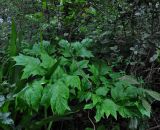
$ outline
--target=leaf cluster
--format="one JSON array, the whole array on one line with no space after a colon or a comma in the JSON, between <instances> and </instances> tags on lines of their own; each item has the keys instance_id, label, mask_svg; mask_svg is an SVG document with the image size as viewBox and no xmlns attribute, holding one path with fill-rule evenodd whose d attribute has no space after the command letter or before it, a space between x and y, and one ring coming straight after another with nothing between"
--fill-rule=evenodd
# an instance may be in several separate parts
<instances>
[{"instance_id":1,"label":"leaf cluster","mask_svg":"<svg viewBox=\"0 0 160 130\"><path fill-rule=\"evenodd\" d=\"M95 119L97 122L106 117L108 118L110 115L116 119L119 114L124 118L141 117L146 116L150 117L151 107L149 97L151 97L157 100L160 100L160 95L156 92L142 88L141 83L131 76L127 75L123 72L114 72L112 67L105 62L101 60L94 58L92 52L87 49L92 43L92 39L85 39L80 42L69 43L68 41L64 40L59 41L58 45L55 46L47 45L51 47L56 48L50 56L43 44L35 44L30 52L26 54L20 54L13 58L17 66L23 66L23 73L21 79L28 79L32 77L34 79L27 82L21 91L15 95L18 101L17 106L23 101L28 107L24 106L24 110L29 108L38 111L43 105L45 108L52 107L52 112L58 115L64 115L66 112L73 111L71 101L74 100L78 100L77 104L78 103L83 104L83 107L77 109L88 110L95 110ZM33 50L37 48L42 51Z\"/></svg>"}]
</instances>

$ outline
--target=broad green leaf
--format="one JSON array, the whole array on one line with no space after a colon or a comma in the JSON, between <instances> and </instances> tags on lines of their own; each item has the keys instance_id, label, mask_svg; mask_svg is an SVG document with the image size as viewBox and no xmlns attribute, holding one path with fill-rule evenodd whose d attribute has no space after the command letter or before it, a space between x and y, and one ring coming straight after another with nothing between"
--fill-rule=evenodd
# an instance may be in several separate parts
<instances>
[{"instance_id":1,"label":"broad green leaf","mask_svg":"<svg viewBox=\"0 0 160 130\"><path fill-rule=\"evenodd\" d=\"M56 80L62 79L64 81L65 76L66 74L63 68L59 66L57 68L51 76L50 79L53 83L56 82L58 81Z\"/></svg>"},{"instance_id":2,"label":"broad green leaf","mask_svg":"<svg viewBox=\"0 0 160 130\"><path fill-rule=\"evenodd\" d=\"M151 110L150 112L149 108L150 110L148 102L144 101L141 102L143 103L139 103L138 102L137 107L140 112L142 116L146 116L150 117Z\"/></svg>"},{"instance_id":3,"label":"broad green leaf","mask_svg":"<svg viewBox=\"0 0 160 130\"><path fill-rule=\"evenodd\" d=\"M60 65L66 66L64 65L70 65L70 60L69 59L62 56L63 57L60 57L61 60Z\"/></svg>"},{"instance_id":4,"label":"broad green leaf","mask_svg":"<svg viewBox=\"0 0 160 130\"><path fill-rule=\"evenodd\" d=\"M90 44L94 41L92 39L86 38L87 39L83 39L81 42L81 43L84 47L88 47L92 45Z\"/></svg>"},{"instance_id":5,"label":"broad green leaf","mask_svg":"<svg viewBox=\"0 0 160 130\"><path fill-rule=\"evenodd\" d=\"M41 75L41 76L45 74L45 72L42 68L34 66L32 66L36 64L34 64L30 65L32 64L28 65L23 69L23 72L22 79L26 79L31 76L40 75Z\"/></svg>"},{"instance_id":6,"label":"broad green leaf","mask_svg":"<svg viewBox=\"0 0 160 130\"><path fill-rule=\"evenodd\" d=\"M100 106L102 105L96 105L96 113L95 118L96 122L99 122L101 119L102 118L104 117L104 111L101 109L104 109Z\"/></svg>"},{"instance_id":7,"label":"broad green leaf","mask_svg":"<svg viewBox=\"0 0 160 130\"><path fill-rule=\"evenodd\" d=\"M132 116L131 115L130 111L126 108L122 106L121 105L118 109L119 114L124 118L128 117Z\"/></svg>"},{"instance_id":8,"label":"broad green leaf","mask_svg":"<svg viewBox=\"0 0 160 130\"><path fill-rule=\"evenodd\" d=\"M124 92L124 88L121 83L117 82L115 85L115 88L114 85L111 89L111 95L113 99L117 100L121 100L125 99L126 95L128 95Z\"/></svg>"},{"instance_id":9,"label":"broad green leaf","mask_svg":"<svg viewBox=\"0 0 160 130\"><path fill-rule=\"evenodd\" d=\"M71 44L72 46L77 52L83 48L82 44L79 42L75 42Z\"/></svg>"},{"instance_id":10,"label":"broad green leaf","mask_svg":"<svg viewBox=\"0 0 160 130\"><path fill-rule=\"evenodd\" d=\"M70 44L69 43L69 42L65 40L61 40L58 44L63 48L68 48Z\"/></svg>"},{"instance_id":11,"label":"broad green leaf","mask_svg":"<svg viewBox=\"0 0 160 130\"><path fill-rule=\"evenodd\" d=\"M86 101L86 102L90 100L92 96L92 93L90 92L78 91L78 97L80 102L85 101Z\"/></svg>"},{"instance_id":12,"label":"broad green leaf","mask_svg":"<svg viewBox=\"0 0 160 130\"><path fill-rule=\"evenodd\" d=\"M85 90L91 89L92 88L92 84L89 79L89 75L84 75L86 76L81 79L82 88Z\"/></svg>"},{"instance_id":13,"label":"broad green leaf","mask_svg":"<svg viewBox=\"0 0 160 130\"><path fill-rule=\"evenodd\" d=\"M84 107L84 109L91 109L95 106L92 104L86 104Z\"/></svg>"},{"instance_id":14,"label":"broad green leaf","mask_svg":"<svg viewBox=\"0 0 160 130\"><path fill-rule=\"evenodd\" d=\"M107 80L106 77L102 76L100 76L100 80L102 83L104 85L108 87L110 86L109 83L110 85L110 80Z\"/></svg>"},{"instance_id":15,"label":"broad green leaf","mask_svg":"<svg viewBox=\"0 0 160 130\"><path fill-rule=\"evenodd\" d=\"M46 53L42 53L41 55L41 59L42 61L41 66L45 68L46 69L50 69L56 62L56 58L55 60L50 56Z\"/></svg>"},{"instance_id":16,"label":"broad green leaf","mask_svg":"<svg viewBox=\"0 0 160 130\"><path fill-rule=\"evenodd\" d=\"M98 76L99 74L98 67L97 69L94 65L90 65L89 68L90 68L89 71L93 73L92 74L95 76Z\"/></svg>"},{"instance_id":17,"label":"broad green leaf","mask_svg":"<svg viewBox=\"0 0 160 130\"><path fill-rule=\"evenodd\" d=\"M93 53L92 55L91 51L87 50L85 46L83 46L84 42L83 44L79 42L74 42L73 44L72 42L72 47L75 49L76 53L77 56L91 58L89 57L93 57Z\"/></svg>"},{"instance_id":18,"label":"broad green leaf","mask_svg":"<svg viewBox=\"0 0 160 130\"><path fill-rule=\"evenodd\" d=\"M106 96L107 92L108 94L109 89L106 87L98 87L100 88L96 89L96 94L102 96Z\"/></svg>"},{"instance_id":19,"label":"broad green leaf","mask_svg":"<svg viewBox=\"0 0 160 130\"><path fill-rule=\"evenodd\" d=\"M53 73L58 70L59 67L60 69L59 65L61 60L58 60L48 71L45 75L46 80L47 79L50 79Z\"/></svg>"},{"instance_id":20,"label":"broad green leaf","mask_svg":"<svg viewBox=\"0 0 160 130\"><path fill-rule=\"evenodd\" d=\"M66 75L65 80L65 81L68 87L69 86L70 86L74 88L79 88L77 89L81 90L81 82L79 76Z\"/></svg>"},{"instance_id":21,"label":"broad green leaf","mask_svg":"<svg viewBox=\"0 0 160 130\"><path fill-rule=\"evenodd\" d=\"M77 61L73 60L72 64L70 66L70 70L72 73L76 73L78 76L79 72Z\"/></svg>"},{"instance_id":22,"label":"broad green leaf","mask_svg":"<svg viewBox=\"0 0 160 130\"><path fill-rule=\"evenodd\" d=\"M78 56L80 56L84 58L87 57L85 58L89 58L94 57L91 51L87 50L86 48L82 47L78 52Z\"/></svg>"},{"instance_id":23,"label":"broad green leaf","mask_svg":"<svg viewBox=\"0 0 160 130\"><path fill-rule=\"evenodd\" d=\"M88 58L93 57L93 56L92 52L88 50L79 42L69 43L69 42L65 40L61 40L59 43L59 44L62 48L61 51L62 49L62 54L66 57L72 57L72 56L74 52L77 57L81 57L86 58L84 57Z\"/></svg>"},{"instance_id":24,"label":"broad green leaf","mask_svg":"<svg viewBox=\"0 0 160 130\"><path fill-rule=\"evenodd\" d=\"M20 55L12 58L16 61L16 65L21 65L25 66L32 62L35 62L35 64L40 64L40 60L37 58L32 57L30 56L26 56L22 54L18 54Z\"/></svg>"},{"instance_id":25,"label":"broad green leaf","mask_svg":"<svg viewBox=\"0 0 160 130\"><path fill-rule=\"evenodd\" d=\"M92 75L94 76L90 76L90 78L95 85L96 83L96 86L99 86L100 84L99 76L97 75Z\"/></svg>"},{"instance_id":26,"label":"broad green leaf","mask_svg":"<svg viewBox=\"0 0 160 130\"><path fill-rule=\"evenodd\" d=\"M160 101L160 94L157 92L150 90L146 90L145 88L145 92L153 98L159 101Z\"/></svg>"},{"instance_id":27,"label":"broad green leaf","mask_svg":"<svg viewBox=\"0 0 160 130\"><path fill-rule=\"evenodd\" d=\"M32 55L35 56L39 56L43 53L49 52L51 49L50 43L48 41L44 41L44 39L42 42L37 44L37 43L33 45L32 49L25 49L22 51L26 54Z\"/></svg>"},{"instance_id":28,"label":"broad green leaf","mask_svg":"<svg viewBox=\"0 0 160 130\"><path fill-rule=\"evenodd\" d=\"M66 57L72 57L72 52L73 54L72 50L73 52L71 44L67 41L66 40L62 40L58 43L61 48L62 49L60 49L63 56Z\"/></svg>"},{"instance_id":29,"label":"broad green leaf","mask_svg":"<svg viewBox=\"0 0 160 130\"><path fill-rule=\"evenodd\" d=\"M104 112L107 117L109 117L109 115L112 115L116 120L117 118L117 113L118 107L111 99L107 99L102 102L102 107L101 105L102 109L103 113Z\"/></svg>"},{"instance_id":30,"label":"broad green leaf","mask_svg":"<svg viewBox=\"0 0 160 130\"><path fill-rule=\"evenodd\" d=\"M113 72L115 73L110 73L109 76L114 80L116 80L121 77L121 74L118 72Z\"/></svg>"},{"instance_id":31,"label":"broad green leaf","mask_svg":"<svg viewBox=\"0 0 160 130\"><path fill-rule=\"evenodd\" d=\"M51 92L51 85L46 85L48 86L44 87L42 96L41 101L41 105L44 105L47 109L50 105L50 101L52 93Z\"/></svg>"},{"instance_id":32,"label":"broad green leaf","mask_svg":"<svg viewBox=\"0 0 160 130\"><path fill-rule=\"evenodd\" d=\"M126 82L120 81L119 81L114 84L115 86L116 87L112 87L111 90L111 94L112 98L114 98L116 100L122 100L130 98L135 98L139 95L138 94L139 89L136 87L130 85L128 86L129 85L124 83Z\"/></svg>"},{"instance_id":33,"label":"broad green leaf","mask_svg":"<svg viewBox=\"0 0 160 130\"><path fill-rule=\"evenodd\" d=\"M84 96L86 101L89 101L91 98L92 97L92 93L90 92L88 92L84 95L82 96Z\"/></svg>"},{"instance_id":34,"label":"broad green leaf","mask_svg":"<svg viewBox=\"0 0 160 130\"><path fill-rule=\"evenodd\" d=\"M42 95L43 89L42 84L41 86L41 81L35 81L31 84L27 84L27 85L24 91L23 91L19 94L20 98L21 98L26 101L28 105L32 107L33 109L38 110L40 103Z\"/></svg>"},{"instance_id":35,"label":"broad green leaf","mask_svg":"<svg viewBox=\"0 0 160 130\"><path fill-rule=\"evenodd\" d=\"M70 109L68 105L69 92L69 88L61 81L60 80L58 81L54 84L52 86L52 91L51 89L52 93L52 96L50 102L53 113L54 112L60 115L65 114L63 113L67 110L71 110Z\"/></svg>"},{"instance_id":36,"label":"broad green leaf","mask_svg":"<svg viewBox=\"0 0 160 130\"><path fill-rule=\"evenodd\" d=\"M139 84L137 80L134 78L128 75L126 75L121 77L120 76L119 80L122 80L127 82L132 85L136 85Z\"/></svg>"},{"instance_id":37,"label":"broad green leaf","mask_svg":"<svg viewBox=\"0 0 160 130\"><path fill-rule=\"evenodd\" d=\"M133 86L129 86L125 89L125 93L126 93L128 97L132 98L133 96L133 98L139 96L136 94L138 94L137 90L138 92L138 88Z\"/></svg>"},{"instance_id":38,"label":"broad green leaf","mask_svg":"<svg viewBox=\"0 0 160 130\"><path fill-rule=\"evenodd\" d=\"M88 67L88 63L89 61L88 60L84 60L80 61L79 62L74 60L70 66L71 73L75 75L79 75L83 76L83 74L84 74L82 69L83 69Z\"/></svg>"},{"instance_id":39,"label":"broad green leaf","mask_svg":"<svg viewBox=\"0 0 160 130\"><path fill-rule=\"evenodd\" d=\"M143 108L144 107L145 108L147 112L147 116L150 117L151 110L151 106L148 102L148 100L147 102L144 98L142 101Z\"/></svg>"},{"instance_id":40,"label":"broad green leaf","mask_svg":"<svg viewBox=\"0 0 160 130\"><path fill-rule=\"evenodd\" d=\"M78 62L77 63L77 64L80 69L87 68L88 66L89 61L87 60L82 60Z\"/></svg>"},{"instance_id":41,"label":"broad green leaf","mask_svg":"<svg viewBox=\"0 0 160 130\"><path fill-rule=\"evenodd\" d=\"M100 59L96 59L96 62L94 62L94 65L97 69L99 71L99 75L103 76L102 75L110 74L111 73L112 75L113 71L112 73L112 68L111 67L107 65L107 63Z\"/></svg>"},{"instance_id":42,"label":"broad green leaf","mask_svg":"<svg viewBox=\"0 0 160 130\"><path fill-rule=\"evenodd\" d=\"M97 103L101 103L102 101L101 97L95 94L92 94L92 97L93 105L96 105Z\"/></svg>"},{"instance_id":43,"label":"broad green leaf","mask_svg":"<svg viewBox=\"0 0 160 130\"><path fill-rule=\"evenodd\" d=\"M68 51L71 50L69 46L68 48L66 48L62 50L62 54L63 56L69 58L67 57L72 57L72 51Z\"/></svg>"},{"instance_id":44,"label":"broad green leaf","mask_svg":"<svg viewBox=\"0 0 160 130\"><path fill-rule=\"evenodd\" d=\"M25 79L31 76L40 75L41 75L41 76L45 74L45 70L44 69L40 67L40 60L37 58L32 57L28 56L26 56L21 54L18 56L14 57L15 62L16 60L16 65L20 65L24 66L23 72L22 79Z\"/></svg>"},{"instance_id":45,"label":"broad green leaf","mask_svg":"<svg viewBox=\"0 0 160 130\"><path fill-rule=\"evenodd\" d=\"M113 70L108 66L107 65L107 64L102 62L101 64L100 62L99 69L101 75L105 75L111 72Z\"/></svg>"}]
</instances>

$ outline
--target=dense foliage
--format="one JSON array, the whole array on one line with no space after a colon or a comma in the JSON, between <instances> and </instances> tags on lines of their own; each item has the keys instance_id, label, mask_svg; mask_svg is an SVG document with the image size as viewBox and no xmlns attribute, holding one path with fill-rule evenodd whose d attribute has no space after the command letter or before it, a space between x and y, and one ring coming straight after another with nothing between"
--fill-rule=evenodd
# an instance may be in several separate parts
<instances>
[{"instance_id":1,"label":"dense foliage","mask_svg":"<svg viewBox=\"0 0 160 130\"><path fill-rule=\"evenodd\" d=\"M91 0L31 0L0 0L0 8L0 63L0 129L8 130L12 129L19 130L38 130L42 129L49 130L55 129L60 130L113 130L136 129L140 130L153 129L158 129L160 121L159 105L160 97L158 85L159 83L159 57L160 35L160 5L159 0L148 1L144 0L140 1L116 0L105 1Z\"/></svg>"}]
</instances>

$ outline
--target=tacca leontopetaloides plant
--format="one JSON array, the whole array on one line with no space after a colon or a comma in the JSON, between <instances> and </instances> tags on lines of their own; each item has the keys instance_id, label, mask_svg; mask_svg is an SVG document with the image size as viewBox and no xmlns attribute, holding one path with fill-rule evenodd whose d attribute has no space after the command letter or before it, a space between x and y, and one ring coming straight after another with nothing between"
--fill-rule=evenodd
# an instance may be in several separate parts
<instances>
[{"instance_id":1,"label":"tacca leontopetaloides plant","mask_svg":"<svg viewBox=\"0 0 160 130\"><path fill-rule=\"evenodd\" d=\"M23 55L22 53L17 56L13 58L17 66L23 66L23 73L21 79L33 79L28 81L21 91L15 94L17 105L23 107L20 109L30 109L34 110L38 112L40 108L44 106L47 110L50 106L54 114L62 116L68 112L74 111L71 103L70 102L75 99L79 99L77 104L82 104L82 108L76 108L83 110L96 110L95 117L96 122L100 121L103 118L108 118L110 115L116 119L118 114L124 118L142 117L146 116L149 117L151 112L151 105L150 99L160 100L160 95L156 92L142 88L140 83L135 79L131 76L127 75L123 72L114 72L112 68L105 62L94 57L91 51L88 50L92 42L92 39L85 39L80 42L69 43L69 42L65 40L61 40L57 45L50 45L49 42L44 41L40 44L34 44L33 49L27 49L23 50ZM21 101L25 102L27 106L21 106Z\"/></svg>"}]
</instances>

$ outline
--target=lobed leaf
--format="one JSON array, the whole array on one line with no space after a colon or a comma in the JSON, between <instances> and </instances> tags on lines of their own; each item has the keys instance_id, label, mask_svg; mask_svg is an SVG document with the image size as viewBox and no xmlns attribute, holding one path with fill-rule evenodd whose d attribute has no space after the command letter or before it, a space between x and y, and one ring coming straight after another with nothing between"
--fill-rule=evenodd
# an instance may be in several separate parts
<instances>
[{"instance_id":1,"label":"lobed leaf","mask_svg":"<svg viewBox=\"0 0 160 130\"><path fill-rule=\"evenodd\" d=\"M52 88L52 94L50 102L51 106L53 112L55 112L60 115L65 114L63 113L67 110L71 110L70 109L68 105L69 93L69 89L60 79L59 81L51 86Z\"/></svg>"}]
</instances>

